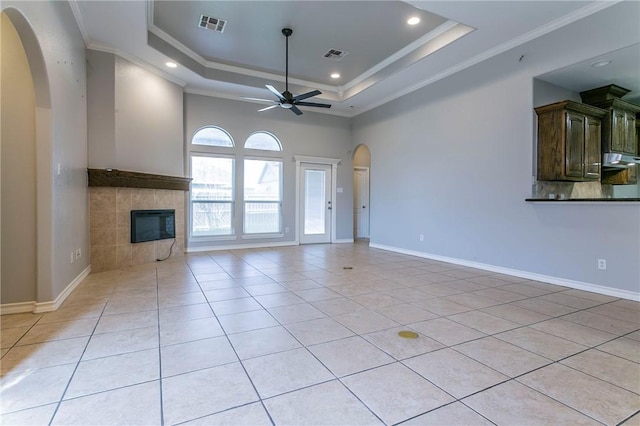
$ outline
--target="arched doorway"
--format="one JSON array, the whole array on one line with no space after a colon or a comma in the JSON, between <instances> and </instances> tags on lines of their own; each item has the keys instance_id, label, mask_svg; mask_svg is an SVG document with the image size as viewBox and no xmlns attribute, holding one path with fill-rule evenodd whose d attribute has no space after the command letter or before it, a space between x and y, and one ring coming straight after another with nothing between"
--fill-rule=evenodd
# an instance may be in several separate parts
<instances>
[{"instance_id":1,"label":"arched doorway","mask_svg":"<svg viewBox=\"0 0 640 426\"><path fill-rule=\"evenodd\" d=\"M52 287L52 235L51 210L52 202L51 133L51 119L49 86L43 54L34 32L26 18L15 8L5 8L1 14L1 74L2 84L1 103L3 113L1 119L2 142L1 151L2 213L1 217L2 249L2 297L3 313L24 312L28 304L34 308L38 301L51 299Z\"/></svg>"},{"instance_id":2,"label":"arched doorway","mask_svg":"<svg viewBox=\"0 0 640 426\"><path fill-rule=\"evenodd\" d=\"M367 145L361 144L354 149L353 159L354 193L354 206L353 210L354 218L354 239L369 239L370 235L370 174L371 156Z\"/></svg>"}]
</instances>

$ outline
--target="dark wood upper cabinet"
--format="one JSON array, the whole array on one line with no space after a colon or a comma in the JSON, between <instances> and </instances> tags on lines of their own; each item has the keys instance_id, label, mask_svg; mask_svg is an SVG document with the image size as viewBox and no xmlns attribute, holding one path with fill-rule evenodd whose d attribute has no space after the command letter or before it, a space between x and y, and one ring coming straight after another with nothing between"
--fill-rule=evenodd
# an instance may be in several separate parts
<instances>
[{"instance_id":1,"label":"dark wood upper cabinet","mask_svg":"<svg viewBox=\"0 0 640 426\"><path fill-rule=\"evenodd\" d=\"M640 106L625 101L620 98L630 91L615 85L609 85L599 88L579 93L583 102L606 110L607 114L602 118L602 148L603 152L612 152L626 154L634 156L638 155L638 142L636 128L636 114L640 113Z\"/></svg>"},{"instance_id":2,"label":"dark wood upper cabinet","mask_svg":"<svg viewBox=\"0 0 640 426\"><path fill-rule=\"evenodd\" d=\"M611 152L635 156L639 155L639 138L637 128L637 116L640 112L640 106L619 99L630 91L614 84L579 93L583 102L606 110L607 114L602 118L602 153ZM637 183L637 166L622 170L611 169L602 171L602 183L611 184L632 184Z\"/></svg>"},{"instance_id":3,"label":"dark wood upper cabinet","mask_svg":"<svg viewBox=\"0 0 640 426\"><path fill-rule=\"evenodd\" d=\"M538 180L557 181L596 181L601 179L601 120L608 112L599 108L572 101L568 100L535 108L538 118Z\"/></svg>"}]
</instances>

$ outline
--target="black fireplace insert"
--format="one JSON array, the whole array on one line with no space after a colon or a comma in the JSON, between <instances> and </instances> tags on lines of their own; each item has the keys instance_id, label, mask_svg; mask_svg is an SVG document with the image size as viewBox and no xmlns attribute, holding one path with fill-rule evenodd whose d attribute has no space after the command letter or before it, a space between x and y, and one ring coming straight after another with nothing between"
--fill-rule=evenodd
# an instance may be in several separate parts
<instances>
[{"instance_id":1,"label":"black fireplace insert","mask_svg":"<svg viewBox=\"0 0 640 426\"><path fill-rule=\"evenodd\" d=\"M174 238L175 238L175 210L131 210L131 243L135 243Z\"/></svg>"}]
</instances>

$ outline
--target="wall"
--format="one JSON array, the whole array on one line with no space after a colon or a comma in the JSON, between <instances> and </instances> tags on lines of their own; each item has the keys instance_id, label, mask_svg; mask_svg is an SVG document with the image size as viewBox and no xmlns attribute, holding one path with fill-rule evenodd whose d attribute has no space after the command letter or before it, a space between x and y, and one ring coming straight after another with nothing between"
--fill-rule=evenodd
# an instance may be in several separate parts
<instances>
[{"instance_id":1,"label":"wall","mask_svg":"<svg viewBox=\"0 0 640 426\"><path fill-rule=\"evenodd\" d=\"M9 14L23 41L34 79L36 98L36 158L38 251L37 270L38 278L36 302L52 302L86 272L89 265L89 234L87 186L87 131L85 46L68 3L64 2L29 2L8 0L2 2L2 9ZM70 253L79 248L84 255L74 263L70 263ZM33 63L41 65L34 68Z\"/></svg>"},{"instance_id":2,"label":"wall","mask_svg":"<svg viewBox=\"0 0 640 426\"><path fill-rule=\"evenodd\" d=\"M173 176L184 176L183 161L183 92L181 87L116 55L88 50L88 100L89 110L88 164L90 168L108 168Z\"/></svg>"},{"instance_id":3,"label":"wall","mask_svg":"<svg viewBox=\"0 0 640 426\"><path fill-rule=\"evenodd\" d=\"M30 70L24 49L15 28L4 12L1 16L1 48L0 71L2 92L1 97L1 183L2 223L1 228L2 256L1 287L0 292L3 304L36 300L36 271L33 266L36 260L36 229L35 116L35 93Z\"/></svg>"},{"instance_id":4,"label":"wall","mask_svg":"<svg viewBox=\"0 0 640 426\"><path fill-rule=\"evenodd\" d=\"M477 262L481 266L540 274L540 278L590 284L638 295L640 288L640 204L558 204L528 203L523 200L530 195L534 153L533 78L537 75L631 44L638 39L637 5L624 2L559 30L560 39L551 50L547 35L354 118L352 146L366 142L371 151L371 241L374 245L431 256L440 256L463 262ZM607 259L608 271L597 270L597 258ZM616 22L615 28L601 25L599 21ZM524 51L531 59L517 61ZM419 241L419 234L425 234L424 242Z\"/></svg>"},{"instance_id":5,"label":"wall","mask_svg":"<svg viewBox=\"0 0 640 426\"><path fill-rule=\"evenodd\" d=\"M334 205L337 209L337 221L336 238L349 240L353 239L352 224L352 167L350 155L350 119L306 111L300 116L294 116L292 112L280 108L258 113L260 105L237 101L219 99L192 94L185 94L185 140L189 141L197 130L206 125L214 125L222 127L231 134L237 146L241 147L248 136L255 131L264 130L276 135L283 145L282 157L284 158L283 227L289 227L291 231L282 238L273 239L249 240L249 244L273 242L295 242L295 196L296 176L294 155L337 158L342 160L337 169L337 188L343 188L343 193L338 193ZM236 175L242 176L242 149L236 149ZM243 244L240 239L229 242L216 242L216 245ZM236 209L236 223L241 223L241 209Z\"/></svg>"}]
</instances>

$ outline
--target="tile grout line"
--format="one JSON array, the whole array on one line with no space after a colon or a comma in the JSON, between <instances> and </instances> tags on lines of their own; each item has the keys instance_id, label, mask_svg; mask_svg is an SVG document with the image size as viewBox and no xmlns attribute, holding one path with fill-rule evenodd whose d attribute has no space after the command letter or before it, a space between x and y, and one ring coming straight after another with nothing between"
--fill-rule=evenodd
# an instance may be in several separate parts
<instances>
[{"instance_id":1,"label":"tile grout line","mask_svg":"<svg viewBox=\"0 0 640 426\"><path fill-rule=\"evenodd\" d=\"M199 282L196 278L200 290L207 301L209 308L217 322L225 337L229 346L231 347L237 359L252 387L263 409L273 426L275 426L275 423L271 415L264 404L263 400L245 366L238 354L236 349L229 338L228 333L222 325L215 311L210 304ZM186 264L195 279L195 275L190 265ZM220 412L240 407L238 406L234 406ZM218 414L219 412L215 412L201 417L206 417L210 415ZM220 266L217 261L209 256L216 264ZM253 401L242 405L242 406L257 402Z\"/></svg>"},{"instance_id":2,"label":"tile grout line","mask_svg":"<svg viewBox=\"0 0 640 426\"><path fill-rule=\"evenodd\" d=\"M102 309L94 327L77 362L69 379L59 400L48 424L51 426L64 400L64 398L75 375L85 353L97 328L99 322L103 315L107 305L107 303L105 303Z\"/></svg>"}]
</instances>

